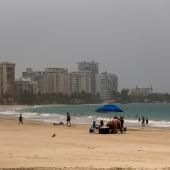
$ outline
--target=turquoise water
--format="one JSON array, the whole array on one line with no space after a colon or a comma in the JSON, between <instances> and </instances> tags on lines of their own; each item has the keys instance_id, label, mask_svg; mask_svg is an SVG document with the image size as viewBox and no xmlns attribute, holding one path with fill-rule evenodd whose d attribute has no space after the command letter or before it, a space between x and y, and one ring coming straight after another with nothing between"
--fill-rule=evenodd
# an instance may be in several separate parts
<instances>
[{"instance_id":1,"label":"turquoise water","mask_svg":"<svg viewBox=\"0 0 170 170\"><path fill-rule=\"evenodd\" d=\"M95 110L102 105L76 105L50 106L37 106L24 110L27 112L35 112L40 113L57 114L64 115L68 112L69 112L74 116L97 116L108 117L108 118L115 114L119 115L123 115L126 119L130 119L134 120L138 118L140 116L144 116L149 118L150 119L159 121L163 120L168 121L170 121L170 105L169 103L163 104L158 103L156 104L145 104L137 103L134 103L130 104L115 104L124 110L124 113L96 113Z\"/></svg>"},{"instance_id":2,"label":"turquoise water","mask_svg":"<svg viewBox=\"0 0 170 170\"><path fill-rule=\"evenodd\" d=\"M143 103L133 103L129 104L115 104L118 106L125 111L122 113L96 113L95 110L102 105L49 105L35 106L24 109L22 112L24 116L25 117L29 119L48 122L61 122L59 121L65 122L66 120L66 114L68 111L71 115L71 119L73 123L80 124L91 124L93 120L99 121L101 120L108 121L115 115L119 116L123 116L125 119L125 123L128 124L132 124L139 125L138 118L144 116L145 118L148 117L149 121L149 126L162 127L170 127L170 104L166 103L162 104L158 103L152 104L154 103Z\"/></svg>"},{"instance_id":3,"label":"turquoise water","mask_svg":"<svg viewBox=\"0 0 170 170\"><path fill-rule=\"evenodd\" d=\"M125 124L129 125L133 124L134 125L140 125L140 122L138 122L138 117L140 117L144 116L145 118L148 117L149 121L149 126L160 127L170 127L170 104L168 103L140 103L122 104L117 103L119 104L115 104L125 111L122 113L96 113L95 110L102 105L48 105L34 106L30 106L18 109L12 110L14 111L8 110L0 110L0 114L7 115L15 115L17 118L20 113L24 114L23 115L24 119L28 119L36 121L42 121L52 123L61 122L61 121L65 123L66 121L66 113L69 112L71 116L71 122L77 124L91 124L94 120L99 122L101 120L108 121L115 115L119 116L123 116L125 120Z\"/></svg>"}]
</instances>

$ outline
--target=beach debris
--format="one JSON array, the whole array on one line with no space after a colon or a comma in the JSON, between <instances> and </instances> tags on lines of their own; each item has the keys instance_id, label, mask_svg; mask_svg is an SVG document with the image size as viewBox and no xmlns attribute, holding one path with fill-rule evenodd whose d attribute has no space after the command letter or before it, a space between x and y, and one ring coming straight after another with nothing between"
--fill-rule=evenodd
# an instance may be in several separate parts
<instances>
[{"instance_id":1,"label":"beach debris","mask_svg":"<svg viewBox=\"0 0 170 170\"><path fill-rule=\"evenodd\" d=\"M56 136L55 133L50 137L55 137Z\"/></svg>"}]
</instances>

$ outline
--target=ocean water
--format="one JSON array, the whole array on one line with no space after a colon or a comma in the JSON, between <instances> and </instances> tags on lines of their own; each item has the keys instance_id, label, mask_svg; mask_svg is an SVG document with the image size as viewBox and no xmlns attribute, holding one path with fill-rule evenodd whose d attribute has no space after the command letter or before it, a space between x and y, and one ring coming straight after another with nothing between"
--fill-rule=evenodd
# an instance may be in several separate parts
<instances>
[{"instance_id":1,"label":"ocean water","mask_svg":"<svg viewBox=\"0 0 170 170\"><path fill-rule=\"evenodd\" d=\"M125 120L125 125L129 126L132 125L140 125L140 122L138 122L138 117L148 117L149 121L149 126L158 127L170 127L170 103L133 103L129 104L115 104L118 106L125 111L122 113L96 113L95 110L102 105L85 105L87 104L81 105L47 105L35 106L20 108L15 108L12 110L4 110L0 109L0 114L7 115L12 115L18 117L19 113L23 114L24 119L28 119L36 121L42 121L51 123L66 122L66 113L69 112L71 116L71 122L77 124L91 124L94 120L98 122L101 120L108 121L115 115L119 116L123 116Z\"/></svg>"}]
</instances>

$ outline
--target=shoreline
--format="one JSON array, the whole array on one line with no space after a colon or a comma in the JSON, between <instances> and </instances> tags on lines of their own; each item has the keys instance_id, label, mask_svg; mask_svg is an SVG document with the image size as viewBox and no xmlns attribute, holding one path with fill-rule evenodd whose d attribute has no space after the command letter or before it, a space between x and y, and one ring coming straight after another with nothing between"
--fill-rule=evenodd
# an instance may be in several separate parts
<instances>
[{"instance_id":1,"label":"shoreline","mask_svg":"<svg viewBox=\"0 0 170 170\"><path fill-rule=\"evenodd\" d=\"M130 124L125 124L125 128L126 126L127 130L130 129L151 129L170 130L170 127L158 127L154 126L156 127L145 125L146 126L142 126L139 124L132 124L128 123ZM24 122L39 124L44 124L53 125L53 122L49 122L41 120L35 120L27 118L24 118ZM11 120L17 122L18 122L18 116L14 115L0 115L0 120ZM92 124L84 123L71 123L74 125L80 126L84 126L91 127ZM67 126L66 123L67 122L64 122L64 126Z\"/></svg>"},{"instance_id":2,"label":"shoreline","mask_svg":"<svg viewBox=\"0 0 170 170\"><path fill-rule=\"evenodd\" d=\"M71 107L70 109L68 105L38 105L34 106L20 105L0 105L0 117L1 115L5 115L9 116L17 118L20 113L22 113L24 118L33 121L37 121L53 123L57 123L61 122L65 123L65 115L68 110L71 113L72 123L77 124L87 124L90 126L94 120L95 120L98 125L100 121L100 120L104 120L105 123L109 121L110 117L109 116L104 114L98 115L94 113L94 108L92 107L90 112L88 111L86 115L86 106L85 108L82 104L82 114L81 112L81 108L80 104L77 111L77 107L73 107L73 110ZM167 120L165 116L163 116L162 120L161 118L159 119L153 115L149 118L149 128L157 128L170 129L170 121L169 116L167 116L168 118ZM135 116L136 116L132 111L132 114L128 113L125 112L125 126L130 127L138 127L141 125L140 124ZM61 111L60 113L60 109L55 109L52 111L47 109L43 110L43 107L50 107L52 106L63 106L61 107ZM42 107L42 110L39 111L38 107ZM87 105L90 107L92 106ZM66 108L64 107L67 106Z\"/></svg>"},{"instance_id":3,"label":"shoreline","mask_svg":"<svg viewBox=\"0 0 170 170\"><path fill-rule=\"evenodd\" d=\"M135 129L133 128L138 129L151 129L170 130L170 127L166 127L150 126L149 125L141 126L141 123L135 123L137 124L131 123L126 123L127 120L125 118L125 127L128 129L126 130L131 129ZM45 121L41 119L37 120L32 119L28 118L24 118L24 122L28 122L40 124L44 124L53 125L53 123L59 123L58 121L56 122ZM0 120L12 120L18 122L19 113L18 115L11 114L7 115L3 114L0 114ZM77 123L72 123L73 125L84 126L88 126L90 128L92 124L93 123L81 123L75 122ZM66 122L62 122L64 123L64 126L66 126ZM99 124L99 121L98 122Z\"/></svg>"}]
</instances>

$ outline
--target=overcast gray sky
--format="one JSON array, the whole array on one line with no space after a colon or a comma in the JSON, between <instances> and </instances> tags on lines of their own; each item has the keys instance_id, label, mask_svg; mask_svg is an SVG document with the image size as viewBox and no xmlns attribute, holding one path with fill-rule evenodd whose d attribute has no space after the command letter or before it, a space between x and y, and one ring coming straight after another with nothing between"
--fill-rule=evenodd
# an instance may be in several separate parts
<instances>
[{"instance_id":1,"label":"overcast gray sky","mask_svg":"<svg viewBox=\"0 0 170 170\"><path fill-rule=\"evenodd\" d=\"M155 92L170 92L170 2L169 0L0 0L0 61L10 61L16 63L16 68L17 78L26 67L31 67L35 70L42 70L46 67L65 67L72 71L77 69L77 62L94 60L100 64L100 72L107 71L118 75L119 79L119 89L127 87L130 88L137 86L148 87L152 85Z\"/></svg>"}]
</instances>

